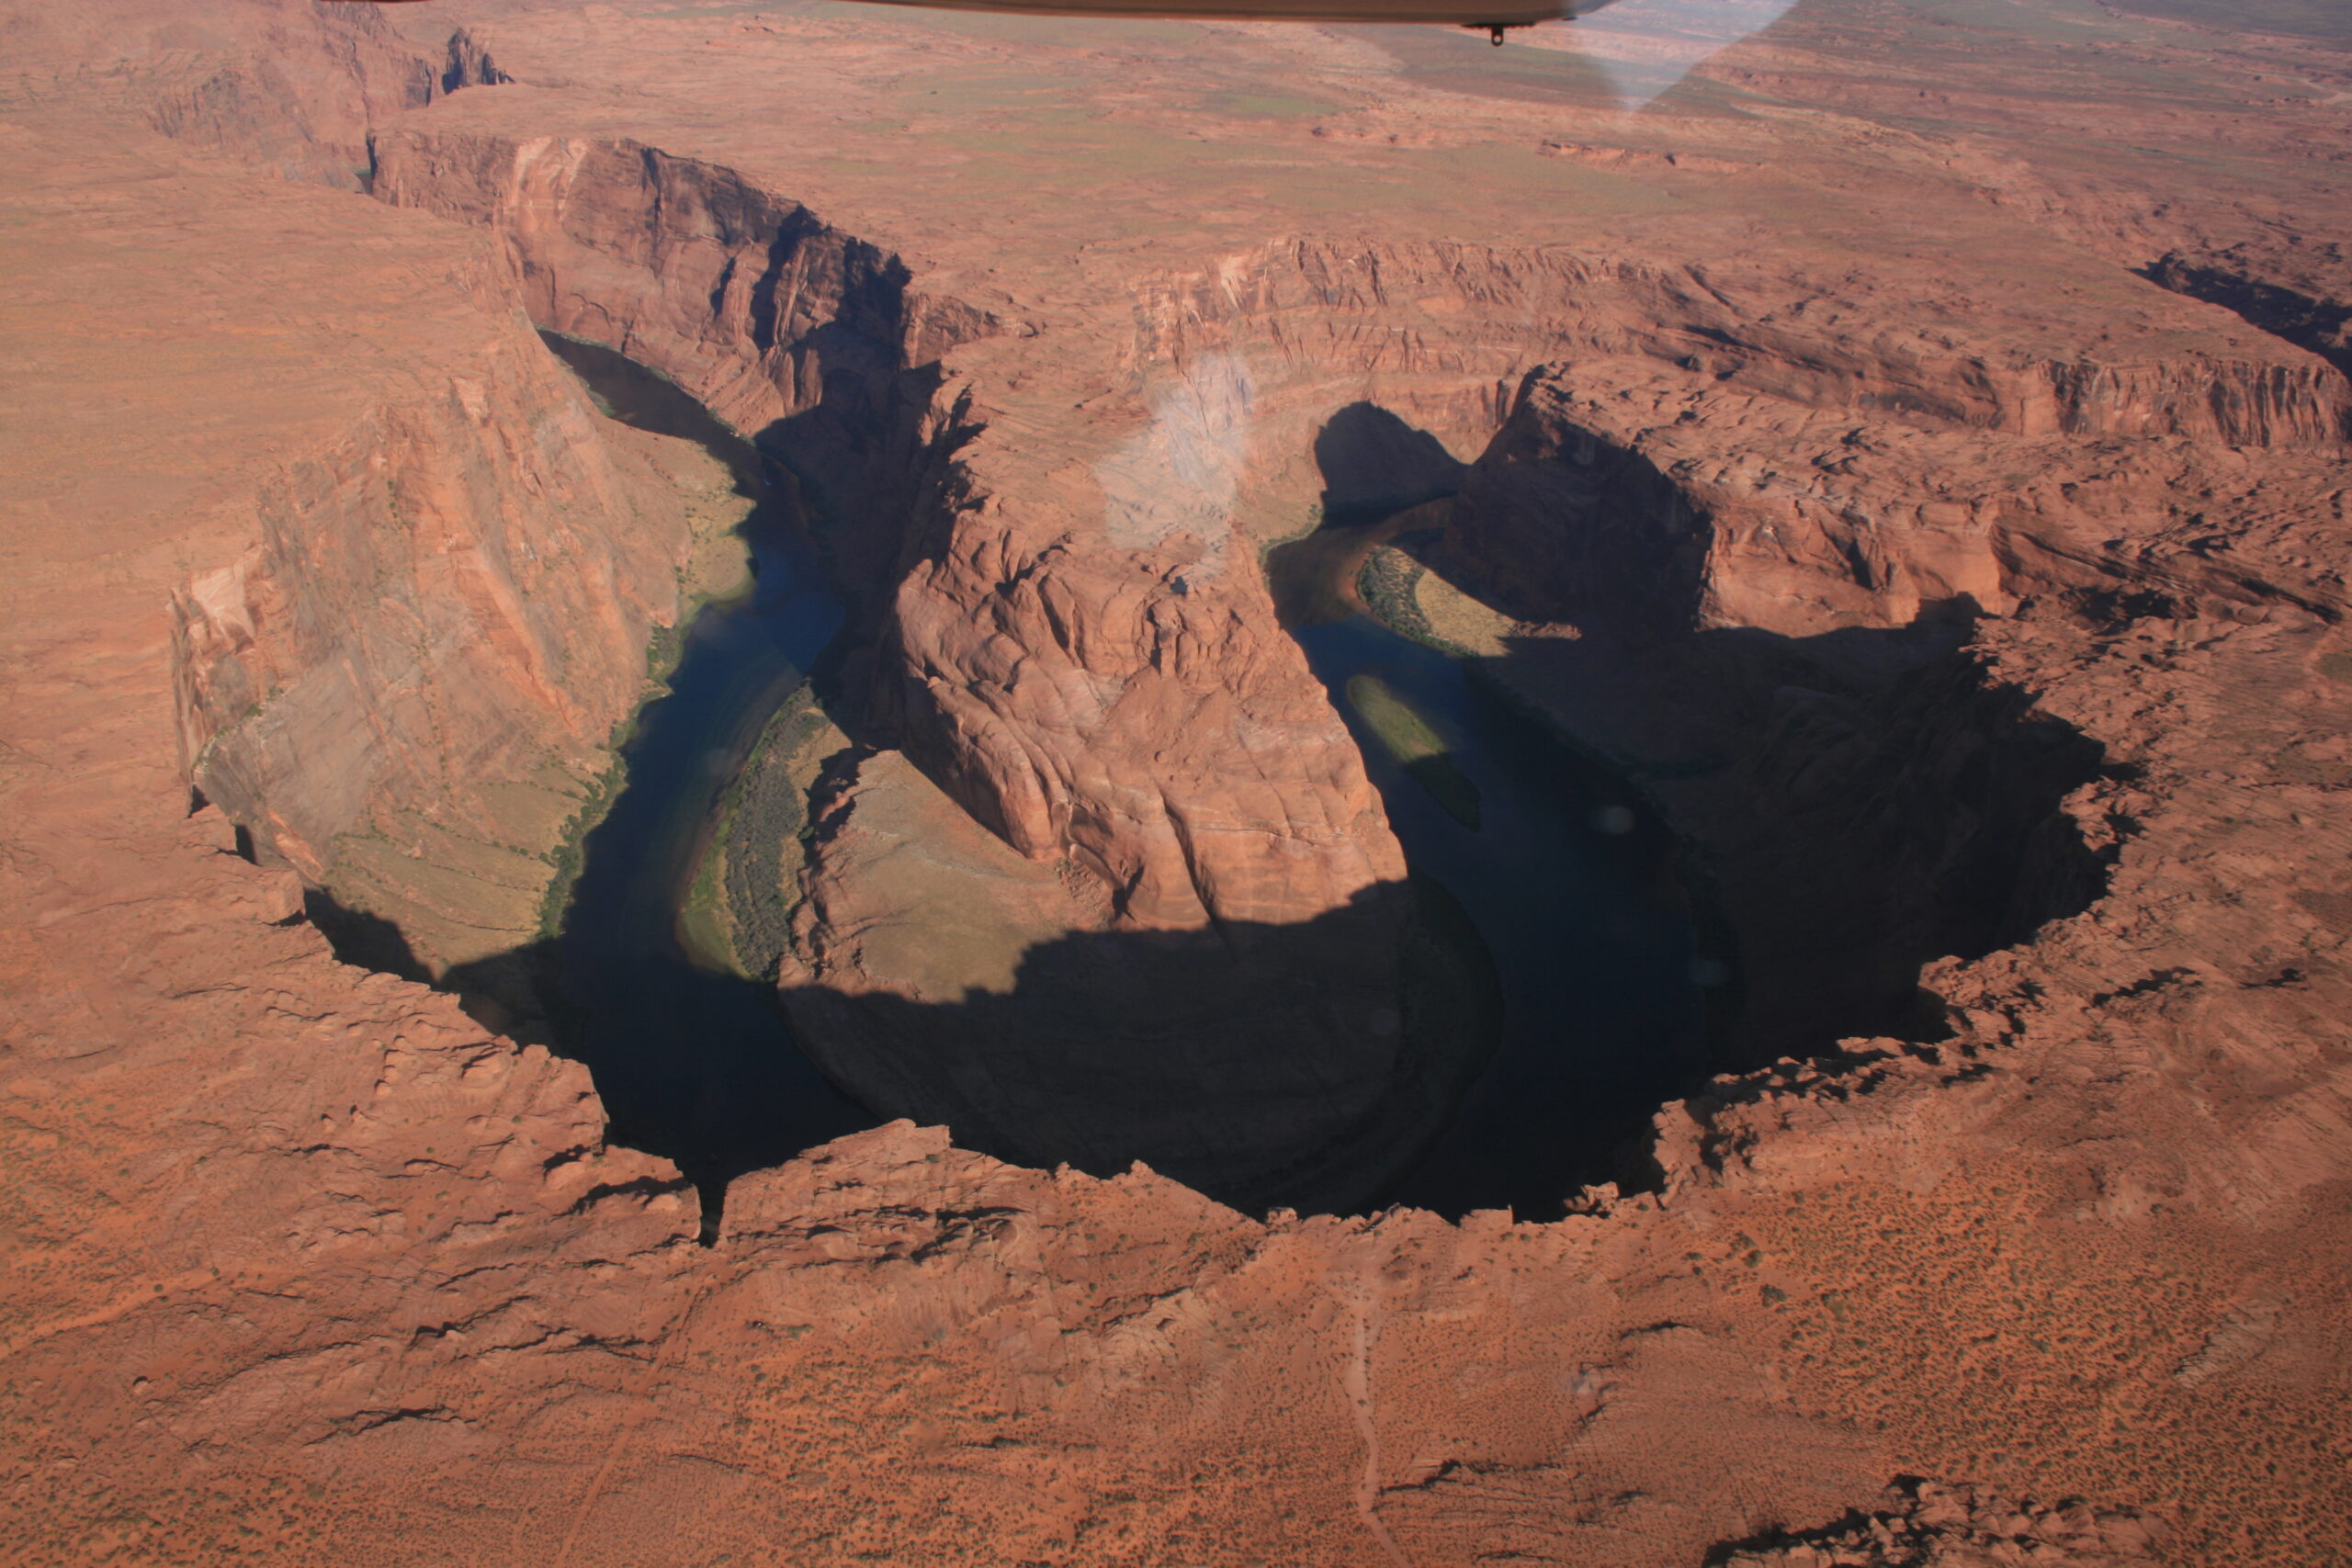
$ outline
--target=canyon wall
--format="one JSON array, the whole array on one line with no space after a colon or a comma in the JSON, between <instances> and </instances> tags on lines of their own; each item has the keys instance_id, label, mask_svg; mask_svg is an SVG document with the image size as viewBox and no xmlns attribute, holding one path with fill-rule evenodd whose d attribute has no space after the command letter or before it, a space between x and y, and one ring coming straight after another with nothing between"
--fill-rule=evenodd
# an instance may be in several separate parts
<instances>
[{"instance_id":1,"label":"canyon wall","mask_svg":"<svg viewBox=\"0 0 2352 1568\"><path fill-rule=\"evenodd\" d=\"M948 347L995 330L984 312L913 290L904 264L731 171L633 143L548 137L516 141L503 137L428 132L394 127L374 136L372 192L379 200L492 229L516 260L523 304L539 327L604 344L673 378L729 425L753 438L853 387L870 399L887 398L899 370L933 364ZM845 422L888 426L886 406L828 411Z\"/></svg>"},{"instance_id":2,"label":"canyon wall","mask_svg":"<svg viewBox=\"0 0 2352 1568\"><path fill-rule=\"evenodd\" d=\"M1667 362L1737 390L1937 428L1957 425L2025 436L2186 436L2245 446L2329 446L2352 430L2352 387L2328 366L2250 332L2224 344L2209 319L2152 291L2087 336L2063 304L2016 282L1975 281L1979 288L2008 294L1996 313L1945 297L1937 277L1920 278L1899 317L1886 311L1886 279L1839 278L1771 258L1739 256L1673 265L1566 245L1498 246L1308 238L1232 257L1215 271L1153 280L1146 286L1134 354L1181 359L1238 342L1263 343L1286 362L1320 370L1374 374L1403 384L1399 412L1442 409L1449 400L1415 395L1415 381L1484 379L1483 423L1463 419L1438 432L1471 457L1511 406L1507 391L1526 369L1548 361L1639 357Z\"/></svg>"},{"instance_id":3,"label":"canyon wall","mask_svg":"<svg viewBox=\"0 0 2352 1568\"><path fill-rule=\"evenodd\" d=\"M1247 400L1247 387L1209 378L1180 409L1079 475L1038 476L1036 447L1008 446L938 356L997 329L987 314L916 292L902 265L729 172L636 146L391 132L376 140L378 197L493 227L514 254L527 305L543 325L605 342L670 375L795 471L854 607L842 720L861 741L902 750L966 812L1031 862L1065 861L1104 890L1123 930L1213 933L1186 987L1221 1014L1180 1029L1143 1000L1126 964L1102 952L1026 976L1023 1005L1039 1030L1102 1033L1106 1060L1156 1056L1179 1034L1194 1053L1216 1039L1232 1104L1211 1093L1155 1134L1167 1097L1142 1093L1097 1139L1254 1190L1365 1121L1399 1073L1396 968L1363 955L1396 952L1405 919L1402 860L1350 739L1275 617L1252 558L1230 546L1219 502L1235 492L1227 456L1190 448L1200 398ZM821 1060L889 1109L938 1116L950 1101L879 1064L913 1059L880 1043L930 1033L934 1078L971 1052L947 1016L867 1029L874 1008L941 1002L849 922L806 932L786 967L787 990ZM811 855L801 874L814 908L849 909L859 897L823 886L865 863L846 852ZM1040 1106L1034 1115L969 1113L1008 1150L1048 1147L1035 1127L1076 1125ZM1200 1151L1231 1145L1230 1168Z\"/></svg>"},{"instance_id":4,"label":"canyon wall","mask_svg":"<svg viewBox=\"0 0 2352 1568\"><path fill-rule=\"evenodd\" d=\"M602 341L663 372L790 464L810 492L848 592L866 612L857 678L868 724L919 761L977 818L1032 859L1069 853L1107 884L1125 918L1153 927L1315 915L1398 874L1396 854L1342 732L1280 632L1252 571L1198 571L1199 540L1105 558L1067 538L1091 529L1055 486L1013 499L982 474L986 419L934 366L950 348L999 330L985 312L914 290L901 264L729 172L638 147L390 130L376 140L378 196L496 227L516 254L529 307L542 325Z\"/></svg>"},{"instance_id":5,"label":"canyon wall","mask_svg":"<svg viewBox=\"0 0 2352 1568\"><path fill-rule=\"evenodd\" d=\"M417 812L437 829L495 842L533 808L518 791L573 795L602 768L602 748L641 695L650 629L677 615L676 563L689 541L682 504L642 459L608 443L583 395L529 334L508 324L435 400L377 409L345 437L257 487L258 540L240 557L195 573L172 598L184 762L204 795L254 831L257 848L323 884L345 835L370 833L379 816ZM482 294L497 295L494 258L485 258Z\"/></svg>"},{"instance_id":6,"label":"canyon wall","mask_svg":"<svg viewBox=\"0 0 2352 1568\"><path fill-rule=\"evenodd\" d=\"M1807 406L1643 362L1591 360L1532 373L1504 429L1465 477L1430 565L1516 623L1487 666L1494 677L1637 777L1696 844L1697 871L1737 940L1744 967L1737 1052L1804 1055L1844 1034L1941 1031L1940 1009L1914 989L1924 963L1981 956L2091 904L2113 853L2101 746L2040 710L2027 688L2000 680L1973 641L1988 616L2055 615L2098 627L2149 615L2237 614L2258 619L2280 604L2336 615L2340 595L2326 584L2257 581L2187 540L2211 509L2254 510L2255 469L2219 440L2027 437L1939 430L1844 405ZM2265 461L2269 481L2325 471L2324 449Z\"/></svg>"},{"instance_id":7,"label":"canyon wall","mask_svg":"<svg viewBox=\"0 0 2352 1568\"><path fill-rule=\"evenodd\" d=\"M247 830L249 852L294 868L315 891L311 910L355 960L419 978L464 967L468 995L499 1022L536 1017L535 978L518 955L540 939L560 850L608 768L611 739L645 695L649 643L682 612L680 570L698 534L723 519L723 479L599 418L574 380L503 304L512 294L500 255L481 249L461 283L482 314L478 351L427 395L382 404L255 487L254 542L213 564L198 563L171 596L181 757L198 791Z\"/></svg>"}]
</instances>

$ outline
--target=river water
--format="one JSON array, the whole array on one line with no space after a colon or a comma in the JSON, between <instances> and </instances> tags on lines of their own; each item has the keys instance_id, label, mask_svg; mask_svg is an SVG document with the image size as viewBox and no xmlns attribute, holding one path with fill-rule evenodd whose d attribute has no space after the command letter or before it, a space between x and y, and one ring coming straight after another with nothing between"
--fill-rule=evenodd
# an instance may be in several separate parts
<instances>
[{"instance_id":1,"label":"river water","mask_svg":"<svg viewBox=\"0 0 2352 1568\"><path fill-rule=\"evenodd\" d=\"M1413 873L1442 885L1468 914L1489 952L1502 991L1502 1033L1492 1058L1431 1152L1383 1199L1456 1216L1474 1209L1511 1207L1522 1219L1557 1218L1564 1199L1586 1184L1624 1177L1657 1108L1702 1077L1706 1059L1706 987L1722 971L1699 954L1692 905L1677 875L1677 844L1639 796L1609 771L1571 749L1478 676L1474 663L1411 640L1361 613L1341 613L1361 553L1346 546L1379 521L1367 513L1328 525L1307 548L1276 552L1269 570L1291 631L1354 736ZM1444 745L1451 772L1475 790L1476 813L1462 810L1455 785L1433 789L1396 759L1363 712L1364 677L1424 719Z\"/></svg>"},{"instance_id":2,"label":"river water","mask_svg":"<svg viewBox=\"0 0 2352 1568\"><path fill-rule=\"evenodd\" d=\"M748 594L706 604L688 622L665 694L646 705L622 754L625 781L607 813L582 841L582 868L558 936L553 1019L560 1050L588 1064L612 1119L612 1140L670 1157L698 1185L711 1212L731 1176L784 1162L808 1147L879 1122L842 1094L801 1054L773 987L733 975L709 954L691 954L680 936L679 914L726 791L775 709L798 687L842 623L842 609L811 547L758 454L679 388L610 350L548 335L549 346L582 376L612 415L641 429L695 441L730 466L740 491L757 502L741 530L752 572Z\"/></svg>"},{"instance_id":3,"label":"river water","mask_svg":"<svg viewBox=\"0 0 2352 1568\"><path fill-rule=\"evenodd\" d=\"M1356 735L1414 873L1442 885L1466 911L1491 953L1502 992L1501 1040L1446 1134L1385 1199L1453 1214L1507 1206L1530 1218L1552 1217L1578 1185L1616 1176L1652 1110L1694 1078L1702 1057L1702 1010L1690 909L1672 874L1674 844L1635 796L1487 689L1466 663L1404 637L1359 614L1331 615L1347 584L1306 583L1324 613L1287 617L1314 670ZM626 783L582 844L582 868L556 943L554 1019L560 1048L589 1065L613 1119L614 1140L671 1157L699 1185L713 1211L726 1180L878 1120L839 1092L799 1050L771 985L740 977L681 941L679 915L727 789L778 705L800 685L842 620L816 555L752 448L673 385L607 349L548 338L616 419L697 442L728 462L756 507L741 530L754 575L749 594L704 606L689 623L666 694L647 705L622 752ZM1383 747L1349 689L1366 676L1426 722L1455 792L1433 791ZM1356 556L1329 528L1314 548L1273 560L1278 592L1283 573L1350 571ZM1458 791L1465 779L1477 800L1467 811Z\"/></svg>"}]
</instances>

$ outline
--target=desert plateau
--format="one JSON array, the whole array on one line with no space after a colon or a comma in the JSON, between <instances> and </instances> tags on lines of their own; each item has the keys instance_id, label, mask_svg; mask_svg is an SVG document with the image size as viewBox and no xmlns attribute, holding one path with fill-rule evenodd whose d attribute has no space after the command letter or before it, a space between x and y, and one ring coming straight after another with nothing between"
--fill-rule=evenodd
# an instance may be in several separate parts
<instances>
[{"instance_id":1,"label":"desert plateau","mask_svg":"<svg viewBox=\"0 0 2352 1568\"><path fill-rule=\"evenodd\" d=\"M0 1564L545 1568L2326 1568L2352 1558L2352 13L2329 0L1622 0L1527 27L1031 15L828 0L0 0Z\"/></svg>"}]
</instances>

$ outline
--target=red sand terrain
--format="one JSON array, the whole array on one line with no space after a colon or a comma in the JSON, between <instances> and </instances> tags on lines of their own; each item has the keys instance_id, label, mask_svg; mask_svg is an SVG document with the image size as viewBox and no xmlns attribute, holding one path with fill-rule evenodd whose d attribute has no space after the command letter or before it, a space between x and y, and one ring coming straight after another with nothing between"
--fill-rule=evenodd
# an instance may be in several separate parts
<instances>
[{"instance_id":1,"label":"red sand terrain","mask_svg":"<svg viewBox=\"0 0 2352 1568\"><path fill-rule=\"evenodd\" d=\"M853 8L100 1L6 7L0 226L0 1163L10 1282L0 1303L0 1558L29 1563L1751 1563L2314 1564L2352 1559L2352 636L2345 633L2352 53L2303 9L2270 35L2194 5L1807 0L1633 113L1595 60L1672 55L1672 39L1555 26L1504 51L1448 30L1087 23ZM836 476L856 525L833 544L869 639L852 675L922 778L1050 877L1001 882L1040 930L1317 924L1334 1008L1295 1049L1348 1069L1385 1052L1360 954L1391 934L1399 853L1346 733L1273 616L1259 551L1314 523L1317 432L1351 403L1384 407L1470 463L1429 567L1492 618L1494 677L1637 778L1702 853L1751 970L1747 1045L1792 1055L1661 1109L1652 1191L1588 1191L1554 1224L1493 1213L1246 1218L1143 1168L1114 1179L1011 1168L902 1122L736 1181L707 1247L694 1192L664 1161L611 1146L586 1069L492 1032L447 994L338 963L302 911L305 885L402 927L430 972L526 936L724 502L709 463L599 418L532 325L613 344ZM889 897L849 840L802 866L815 922ZM1917 974L1942 1030L1838 1040L1905 1005ZM876 953L855 984L913 987Z\"/></svg>"}]
</instances>

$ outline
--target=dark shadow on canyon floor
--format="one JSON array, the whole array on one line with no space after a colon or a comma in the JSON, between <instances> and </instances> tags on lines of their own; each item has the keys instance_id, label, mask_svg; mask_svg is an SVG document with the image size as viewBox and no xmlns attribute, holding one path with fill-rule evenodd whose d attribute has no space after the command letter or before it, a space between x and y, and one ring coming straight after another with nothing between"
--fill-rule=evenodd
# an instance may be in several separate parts
<instances>
[{"instance_id":1,"label":"dark shadow on canyon floor","mask_svg":"<svg viewBox=\"0 0 2352 1568\"><path fill-rule=\"evenodd\" d=\"M451 970L440 984L463 998L519 963L539 976L558 1050L589 1067L610 1120L610 1141L673 1160L702 1194L707 1229L715 1226L728 1182L744 1172L778 1166L814 1145L877 1124L882 1119L842 1095L802 1054L773 986L697 965L673 945L583 952L550 941Z\"/></svg>"},{"instance_id":2,"label":"dark shadow on canyon floor","mask_svg":"<svg viewBox=\"0 0 2352 1568\"><path fill-rule=\"evenodd\" d=\"M1390 411L1369 401L1358 401L1338 410L1319 430L1313 443L1313 455L1325 484L1319 499L1325 517L1376 512L1385 513L1454 493L1464 468L1433 434L1417 428Z\"/></svg>"},{"instance_id":3,"label":"dark shadow on canyon floor","mask_svg":"<svg viewBox=\"0 0 2352 1568\"><path fill-rule=\"evenodd\" d=\"M1346 581L1393 509L1364 503L1327 510L1327 526L1272 553L1268 570L1282 617L1351 732L1410 866L1453 894L1495 967L1503 1016L1496 1054L1422 1163L1382 1196L1453 1216L1478 1208L1510 1208L1526 1218L1555 1218L1580 1187L1607 1180L1634 1186L1644 1176L1644 1139L1659 1104L1701 1084L1714 1056L1709 1046L1736 991L1732 956L1687 893L1676 840L1639 793L1478 680L1474 666L1353 612Z\"/></svg>"},{"instance_id":4,"label":"dark shadow on canyon floor","mask_svg":"<svg viewBox=\"0 0 2352 1568\"><path fill-rule=\"evenodd\" d=\"M1965 599L1928 606L1907 626L1844 628L1808 637L1700 626L1712 519L1647 459L1587 432L1535 433L1509 426L1438 506L1410 483L1367 487L1328 468L1326 526L1269 556L1269 578L1284 619L1357 737L1411 863L1463 893L1496 954L1510 1010L1503 1046L1432 1157L1396 1196L1453 1213L1538 1179L1555 1198L1571 1169L1627 1181L1658 1103L1705 1090L1709 1076L1831 1053L1847 1038L1942 1039L1945 1010L1918 982L1933 960L1980 957L2088 907L2105 888L2106 868L2062 807L2067 795L2102 773L2102 749L1988 674L1967 649L1978 611ZM1704 996L1704 1022L1678 1035L1669 1023L1676 981L1657 940L1579 973L1558 940L1527 941L1531 929L1607 943L1579 903L1592 849L1547 823L1614 816L1629 850L1646 845L1655 882L1685 910L1688 972ZM1375 708L1401 697L1466 755L1500 749L1516 766L1478 770L1488 797L1501 776L1521 795L1507 842L1479 844L1480 822L1392 755L1379 714L1364 712L1363 671L1376 673ZM1388 412L1361 404L1334 420L1317 457L1375 469L1364 449L1408 454L1436 444ZM1443 570L1435 603L1466 586L1488 605L1482 654L1454 643L1423 614L1419 590L1431 565ZM1541 1153L1547 1129L1607 1147L1610 1159ZM1621 883L1612 896L1620 919L1640 906Z\"/></svg>"},{"instance_id":5,"label":"dark shadow on canyon floor","mask_svg":"<svg viewBox=\"0 0 2352 1568\"><path fill-rule=\"evenodd\" d=\"M2101 748L1986 674L1962 649L1970 617L1957 605L1912 626L1796 639L1742 630L1646 640L1513 637L1491 658L1448 658L1357 616L1297 634L1354 728L1410 861L1462 889L1495 952L1508 1010L1504 1045L1430 1160L1392 1196L1449 1213L1508 1200L1524 1216L1542 1217L1579 1181L1654 1179L1641 1149L1658 1105L1705 1091L1710 1076L1832 1053L1848 1038L1943 1039L1943 1005L1918 982L1924 965L1945 957L1974 958L2029 939L2044 923L2083 911L2103 892L2107 872L2061 804L2103 768ZM1517 788L1549 791L1559 819L1611 821L1657 890L1647 905L1619 891L1603 909L1578 908L1594 845L1568 843L1547 853L1515 837L1545 830L1542 801L1508 805L1515 840L1464 854L1476 837L1432 806L1432 792L1384 755L1355 707L1348 646L1382 640L1383 678L1442 723L1475 724L1477 745L1518 753ZM1672 998L1695 980L1706 1017L1674 1030ZM1490 804L1499 797L1490 762L1476 773ZM1685 937L1656 923L1664 908L1679 910ZM1646 937L1612 947L1614 934L1647 922Z\"/></svg>"},{"instance_id":6,"label":"dark shadow on canyon floor","mask_svg":"<svg viewBox=\"0 0 2352 1568\"><path fill-rule=\"evenodd\" d=\"M1645 454L1521 404L1435 520L1372 552L1362 582L1383 617L1428 642L1445 640L1422 611L1422 574L1432 573L1440 604L1460 592L1491 609L1481 656L1456 648L1473 678L1595 759L1659 807L1690 843L1684 880L1738 975L1736 1017L1713 1035L1713 1066L1728 1072L1827 1052L1852 1037L1940 1038L1943 1010L1917 986L1921 967L1941 957L1977 958L2087 908L2104 890L2107 869L2062 807L2068 794L2103 774L2103 748L1990 673L1968 647L1981 613L1965 596L1927 605L1905 626L1849 626L1806 637L1702 624L1714 564L1713 518ZM1859 555L1843 565L1866 590L1876 569Z\"/></svg>"},{"instance_id":7,"label":"dark shadow on canyon floor","mask_svg":"<svg viewBox=\"0 0 2352 1568\"><path fill-rule=\"evenodd\" d=\"M1029 947L1006 991L969 990L958 1000L917 1001L891 992L852 993L816 984L787 988L784 1000L810 1049L867 1105L952 1127L958 1143L1016 1163L1115 1175L1137 1160L1244 1210L1363 1211L1421 1156L1491 1053L1499 1006L1490 964L1471 922L1440 886L1376 888L1355 905L1288 926L1230 921L1192 931L1078 931Z\"/></svg>"},{"instance_id":8,"label":"dark shadow on canyon floor","mask_svg":"<svg viewBox=\"0 0 2352 1568\"><path fill-rule=\"evenodd\" d=\"M303 899L305 915L325 938L338 959L345 964L418 983L433 984L434 978L427 964L417 954L399 923L367 910L348 907L324 887L305 887Z\"/></svg>"},{"instance_id":9,"label":"dark shadow on canyon floor","mask_svg":"<svg viewBox=\"0 0 2352 1568\"><path fill-rule=\"evenodd\" d=\"M2167 290L2227 310L2257 329L2320 356L2346 377L2352 377L2352 305L2313 295L2297 288L2260 277L2239 258L2228 254L2199 260L2175 253L2133 271Z\"/></svg>"},{"instance_id":10,"label":"dark shadow on canyon floor","mask_svg":"<svg viewBox=\"0 0 2352 1568\"><path fill-rule=\"evenodd\" d=\"M543 334L611 415L642 430L694 441L728 466L739 492L755 504L737 530L746 546L752 583L747 595L703 606L682 629L664 692L639 710L620 750L619 786L578 846L579 874L568 889L557 936L527 953L498 955L453 973L445 984L489 988L519 971L533 976L555 1048L590 1066L617 1141L673 1159L702 1191L707 1218L718 1215L727 1181L878 1120L841 1094L801 1052L770 985L731 973L724 952L691 950L679 913L688 904L733 784L775 714L804 682L842 625L843 610L809 535L797 488L768 454L735 434L674 383L605 347ZM698 940L726 945L707 921Z\"/></svg>"},{"instance_id":11,"label":"dark shadow on canyon floor","mask_svg":"<svg viewBox=\"0 0 2352 1568\"><path fill-rule=\"evenodd\" d=\"M1952 605L1901 629L1850 629L1799 639L1744 629L1708 631L1662 644L1516 637L1486 676L1602 752L1669 811L1694 841L1693 876L1737 944L1743 998L1718 1060L1726 1071L1822 1054L1849 1037L1941 1038L1942 1008L1917 986L1922 967L1943 957L1973 959L2028 940L2042 924L2084 911L2104 892L2108 868L2062 807L2070 793L2102 775L2104 749L2072 727L2036 709L2029 694L1994 680L1963 648L1971 617Z\"/></svg>"}]
</instances>

